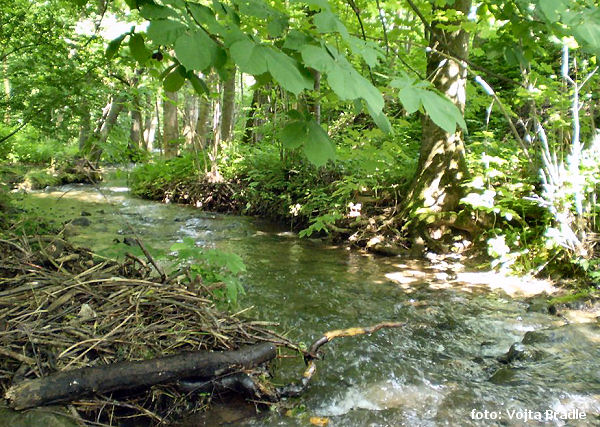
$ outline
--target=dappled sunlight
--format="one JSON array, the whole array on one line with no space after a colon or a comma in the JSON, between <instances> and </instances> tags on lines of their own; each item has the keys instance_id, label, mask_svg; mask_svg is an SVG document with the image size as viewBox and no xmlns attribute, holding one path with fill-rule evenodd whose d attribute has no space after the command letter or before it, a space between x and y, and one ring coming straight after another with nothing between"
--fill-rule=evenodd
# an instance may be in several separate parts
<instances>
[{"instance_id":1,"label":"dappled sunlight","mask_svg":"<svg viewBox=\"0 0 600 427\"><path fill-rule=\"evenodd\" d=\"M509 276L504 274L490 271L484 272L462 272L457 274L456 283L468 286L466 287L474 286L475 287L483 285L487 287L491 290L500 290L513 297L521 296L524 297L539 295L545 293L549 295L559 292L557 288L549 281L525 277Z\"/></svg>"},{"instance_id":2,"label":"dappled sunlight","mask_svg":"<svg viewBox=\"0 0 600 427\"><path fill-rule=\"evenodd\" d=\"M65 191L37 192L31 193L31 197L39 199L50 199L54 200L59 199L65 199L76 200L80 202L91 203L106 203L106 199L104 195L98 192L94 192L78 190L69 190ZM123 196L110 195L110 202L123 202L127 199ZM111 191L120 192L118 188Z\"/></svg>"},{"instance_id":3,"label":"dappled sunlight","mask_svg":"<svg viewBox=\"0 0 600 427\"><path fill-rule=\"evenodd\" d=\"M475 291L501 291L512 297L528 297L543 294L551 295L557 293L558 289L550 281L524 277L510 276L492 271L478 272L463 272L464 267L460 264L451 265L444 263L437 265L429 265L421 261L405 261L407 262L393 265L400 270L385 274L386 278L399 284L401 288L408 291L416 284L438 290L449 289L455 289L471 293Z\"/></svg>"}]
</instances>

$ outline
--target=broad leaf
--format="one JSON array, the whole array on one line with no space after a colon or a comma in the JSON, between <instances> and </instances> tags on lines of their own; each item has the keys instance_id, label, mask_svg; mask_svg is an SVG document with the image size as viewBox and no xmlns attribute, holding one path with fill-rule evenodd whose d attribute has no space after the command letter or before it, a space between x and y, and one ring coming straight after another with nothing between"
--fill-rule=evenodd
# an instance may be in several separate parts
<instances>
[{"instance_id":1,"label":"broad leaf","mask_svg":"<svg viewBox=\"0 0 600 427\"><path fill-rule=\"evenodd\" d=\"M149 59L151 52L147 49L145 45L143 36L139 34L134 34L130 36L129 43L129 48L131 53L135 60L141 64L145 63Z\"/></svg>"},{"instance_id":2,"label":"broad leaf","mask_svg":"<svg viewBox=\"0 0 600 427\"><path fill-rule=\"evenodd\" d=\"M332 70L335 67L334 60L327 50L321 47L313 45L306 45L302 48L301 53L302 59L305 65L325 74Z\"/></svg>"},{"instance_id":3,"label":"broad leaf","mask_svg":"<svg viewBox=\"0 0 600 427\"><path fill-rule=\"evenodd\" d=\"M163 82L163 86L166 91L172 92L176 92L182 87L185 82L185 71L182 66L179 66L166 76Z\"/></svg>"},{"instance_id":4,"label":"broad leaf","mask_svg":"<svg viewBox=\"0 0 600 427\"><path fill-rule=\"evenodd\" d=\"M187 74L187 77L195 91L198 95L209 94L210 90L206 84L203 79L202 79L193 72L190 70Z\"/></svg>"},{"instance_id":5,"label":"broad leaf","mask_svg":"<svg viewBox=\"0 0 600 427\"><path fill-rule=\"evenodd\" d=\"M393 129L389 120L386 115L382 111L378 112L374 112L367 104L367 109L370 115L375 123L378 127L380 129L384 132L393 135Z\"/></svg>"},{"instance_id":6,"label":"broad leaf","mask_svg":"<svg viewBox=\"0 0 600 427\"><path fill-rule=\"evenodd\" d=\"M152 3L146 3L140 7L140 15L147 20L164 19L177 16L173 9Z\"/></svg>"},{"instance_id":7,"label":"broad leaf","mask_svg":"<svg viewBox=\"0 0 600 427\"><path fill-rule=\"evenodd\" d=\"M186 33L180 36L176 41L174 47L178 60L188 69L192 69L201 71L206 69L213 63L216 46L215 42L201 29L192 33Z\"/></svg>"},{"instance_id":8,"label":"broad leaf","mask_svg":"<svg viewBox=\"0 0 600 427\"><path fill-rule=\"evenodd\" d=\"M459 109L449 100L431 91L424 90L421 94L421 99L427 113L435 124L449 133L454 133L456 130L456 126L457 122L463 129L466 129L466 125Z\"/></svg>"},{"instance_id":9,"label":"broad leaf","mask_svg":"<svg viewBox=\"0 0 600 427\"><path fill-rule=\"evenodd\" d=\"M232 44L230 48L230 53L233 60L239 67L241 71L253 75L259 75L265 73L267 70L267 49L249 40L245 39Z\"/></svg>"},{"instance_id":10,"label":"broad leaf","mask_svg":"<svg viewBox=\"0 0 600 427\"><path fill-rule=\"evenodd\" d=\"M400 90L398 96L405 109L408 114L411 114L417 111L422 105L420 93L423 89L419 89L412 86L406 86Z\"/></svg>"},{"instance_id":11,"label":"broad leaf","mask_svg":"<svg viewBox=\"0 0 600 427\"><path fill-rule=\"evenodd\" d=\"M305 89L310 89L314 86L312 80L299 71L296 61L280 51L268 48L266 58L268 71L272 76L284 89L297 95Z\"/></svg>"},{"instance_id":12,"label":"broad leaf","mask_svg":"<svg viewBox=\"0 0 600 427\"><path fill-rule=\"evenodd\" d=\"M284 148L290 150L295 149L301 147L305 143L308 131L305 121L294 121L287 124L282 130L280 134L280 137Z\"/></svg>"},{"instance_id":13,"label":"broad leaf","mask_svg":"<svg viewBox=\"0 0 600 427\"><path fill-rule=\"evenodd\" d=\"M205 26L205 27L210 33L222 35L225 31L223 26L216 20L214 13L209 7L196 3L188 2L188 6L193 18L197 21Z\"/></svg>"},{"instance_id":14,"label":"broad leaf","mask_svg":"<svg viewBox=\"0 0 600 427\"><path fill-rule=\"evenodd\" d=\"M336 32L341 34L345 38L349 36L348 31L342 22L338 18L336 15L331 12L327 11L323 11L313 16L313 22L320 33L332 33Z\"/></svg>"},{"instance_id":15,"label":"broad leaf","mask_svg":"<svg viewBox=\"0 0 600 427\"><path fill-rule=\"evenodd\" d=\"M308 131L307 138L304 145L304 152L309 161L318 167L325 165L327 161L335 159L335 148L332 142L329 138L327 134L319 124L314 119L308 122L307 127Z\"/></svg>"},{"instance_id":16,"label":"broad leaf","mask_svg":"<svg viewBox=\"0 0 600 427\"><path fill-rule=\"evenodd\" d=\"M148 37L158 44L167 45L174 43L181 34L185 31L186 27L181 23L176 21L165 19L152 20L147 29L147 33Z\"/></svg>"},{"instance_id":17,"label":"broad leaf","mask_svg":"<svg viewBox=\"0 0 600 427\"><path fill-rule=\"evenodd\" d=\"M122 42L127 35L128 34L124 34L109 42L105 53L105 54L108 59L112 59L115 56L119 49Z\"/></svg>"}]
</instances>

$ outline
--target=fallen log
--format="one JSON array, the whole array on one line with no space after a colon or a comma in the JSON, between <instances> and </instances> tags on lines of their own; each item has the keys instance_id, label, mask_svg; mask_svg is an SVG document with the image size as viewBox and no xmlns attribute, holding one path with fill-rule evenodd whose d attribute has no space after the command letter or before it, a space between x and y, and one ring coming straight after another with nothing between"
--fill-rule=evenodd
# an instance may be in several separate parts
<instances>
[{"instance_id":1,"label":"fallen log","mask_svg":"<svg viewBox=\"0 0 600 427\"><path fill-rule=\"evenodd\" d=\"M104 366L90 367L56 373L49 376L21 382L9 388L5 396L11 408L19 410L71 400L94 393L101 393L119 390L126 390L173 382L180 379L191 378L209 378L234 372L243 368L255 367L276 357L276 346L271 343L261 343L235 351L221 352L191 352L142 361L120 362Z\"/></svg>"}]
</instances>

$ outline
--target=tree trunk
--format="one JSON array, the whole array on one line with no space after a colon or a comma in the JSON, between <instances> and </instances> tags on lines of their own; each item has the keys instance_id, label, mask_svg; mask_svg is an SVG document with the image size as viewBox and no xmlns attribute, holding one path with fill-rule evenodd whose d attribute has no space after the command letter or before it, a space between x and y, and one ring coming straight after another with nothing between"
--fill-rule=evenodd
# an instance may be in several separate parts
<instances>
[{"instance_id":1,"label":"tree trunk","mask_svg":"<svg viewBox=\"0 0 600 427\"><path fill-rule=\"evenodd\" d=\"M215 89L220 95L213 101L212 116L212 139L208 155L210 162L210 171L208 174L209 181L217 182L221 180L217 162L218 154L221 143L221 130L222 108L222 85L218 82Z\"/></svg>"},{"instance_id":2,"label":"tree trunk","mask_svg":"<svg viewBox=\"0 0 600 427\"><path fill-rule=\"evenodd\" d=\"M6 98L6 104L7 104L4 116L4 122L6 125L10 124L11 117L10 116L10 110L8 106L8 102L10 101L11 95L11 86L10 81L8 75L8 67L6 58L4 58L3 63L3 87L4 95Z\"/></svg>"},{"instance_id":3,"label":"tree trunk","mask_svg":"<svg viewBox=\"0 0 600 427\"><path fill-rule=\"evenodd\" d=\"M132 154L141 148L143 144L142 125L142 115L139 104L137 98L134 102L133 108L130 113L131 117L131 124L129 144L130 154Z\"/></svg>"},{"instance_id":4,"label":"tree trunk","mask_svg":"<svg viewBox=\"0 0 600 427\"><path fill-rule=\"evenodd\" d=\"M82 100L82 110L80 116L80 128L78 140L79 148L80 151L83 151L86 143L90 137L91 127L89 106L86 100Z\"/></svg>"},{"instance_id":5,"label":"tree trunk","mask_svg":"<svg viewBox=\"0 0 600 427\"><path fill-rule=\"evenodd\" d=\"M126 94L119 94L111 99L104 109L102 116L99 120L93 133L83 145L84 147L83 154L88 157L90 161L97 163L100 159L103 151L102 146L105 144L112 129L116 123L120 114L124 108L124 104L127 98Z\"/></svg>"},{"instance_id":6,"label":"tree trunk","mask_svg":"<svg viewBox=\"0 0 600 427\"><path fill-rule=\"evenodd\" d=\"M201 96L198 101L198 115L195 132L195 142L197 150L203 150L206 145L206 134L208 130L208 120L211 114L210 101L205 96Z\"/></svg>"},{"instance_id":7,"label":"tree trunk","mask_svg":"<svg viewBox=\"0 0 600 427\"><path fill-rule=\"evenodd\" d=\"M157 123L157 119L154 113L154 103L151 94L146 94L145 104L144 131L143 130L142 148L146 151L152 151L154 143L156 131Z\"/></svg>"},{"instance_id":8,"label":"tree trunk","mask_svg":"<svg viewBox=\"0 0 600 427\"><path fill-rule=\"evenodd\" d=\"M241 140L245 143L249 143L253 141L254 130L255 118L256 113L259 107L259 88L255 88L253 92L250 108L246 121L244 130L244 134Z\"/></svg>"},{"instance_id":9,"label":"tree trunk","mask_svg":"<svg viewBox=\"0 0 600 427\"><path fill-rule=\"evenodd\" d=\"M404 204L403 217L409 220L415 237L424 237L430 244L441 239L448 234L450 228L456 228L456 213L463 193L461 186L468 174L465 159L465 151L462 131L458 130L452 134L446 133L427 116L423 118L422 141L417 171ZM433 85L449 98L463 113L466 99L466 80L467 70L465 62L452 60L432 51L427 56L427 76L433 76ZM469 37L467 32L461 28L451 31L440 28L439 22L432 22L429 45L439 51L458 58L467 59ZM464 18L470 12L471 0L456 0L453 5L446 5L442 9L454 9L463 13ZM460 25L459 22L443 24L453 24Z\"/></svg>"},{"instance_id":10,"label":"tree trunk","mask_svg":"<svg viewBox=\"0 0 600 427\"><path fill-rule=\"evenodd\" d=\"M185 143L185 147L188 149L193 148L196 135L196 129L198 118L198 107L199 99L194 93L186 92L184 96L183 126L183 135Z\"/></svg>"},{"instance_id":11,"label":"tree trunk","mask_svg":"<svg viewBox=\"0 0 600 427\"><path fill-rule=\"evenodd\" d=\"M234 119L235 97L235 83L236 73L234 69L229 79L224 83L223 88L222 117L221 118L221 138L223 142L228 142L232 137Z\"/></svg>"},{"instance_id":12,"label":"tree trunk","mask_svg":"<svg viewBox=\"0 0 600 427\"><path fill-rule=\"evenodd\" d=\"M177 156L179 144L179 133L177 109L178 93L165 91L165 96L163 102L163 142L164 156L168 159Z\"/></svg>"}]
</instances>

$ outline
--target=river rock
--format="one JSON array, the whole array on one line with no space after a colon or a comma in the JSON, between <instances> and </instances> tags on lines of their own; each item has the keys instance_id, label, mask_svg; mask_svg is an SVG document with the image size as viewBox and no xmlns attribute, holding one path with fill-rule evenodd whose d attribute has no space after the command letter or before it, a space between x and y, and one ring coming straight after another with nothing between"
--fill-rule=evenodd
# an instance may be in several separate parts
<instances>
[{"instance_id":1,"label":"river rock","mask_svg":"<svg viewBox=\"0 0 600 427\"><path fill-rule=\"evenodd\" d=\"M89 226L91 223L91 221L86 217L80 217L72 220L71 223L73 225L85 227Z\"/></svg>"}]
</instances>

